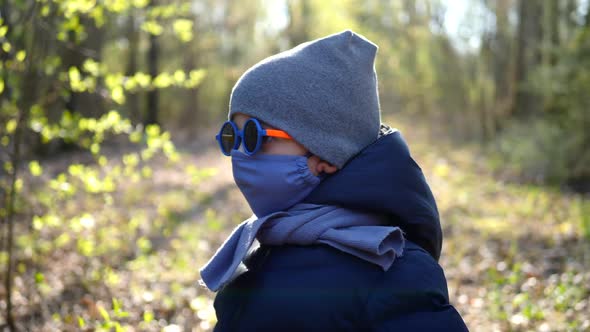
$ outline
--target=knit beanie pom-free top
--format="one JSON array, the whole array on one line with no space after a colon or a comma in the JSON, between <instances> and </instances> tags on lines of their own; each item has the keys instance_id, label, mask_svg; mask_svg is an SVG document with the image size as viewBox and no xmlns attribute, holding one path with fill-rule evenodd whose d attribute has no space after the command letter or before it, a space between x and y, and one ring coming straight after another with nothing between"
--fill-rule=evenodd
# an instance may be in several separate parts
<instances>
[{"instance_id":1,"label":"knit beanie pom-free top","mask_svg":"<svg viewBox=\"0 0 590 332\"><path fill-rule=\"evenodd\" d=\"M364 37L348 30L336 34L301 44L294 48L264 59L245 72L237 82L231 93L229 119L236 113L241 113L258 119L274 127L285 131L312 153L340 168L349 160L378 138L381 121L376 72L373 65L378 47Z\"/></svg>"}]
</instances>

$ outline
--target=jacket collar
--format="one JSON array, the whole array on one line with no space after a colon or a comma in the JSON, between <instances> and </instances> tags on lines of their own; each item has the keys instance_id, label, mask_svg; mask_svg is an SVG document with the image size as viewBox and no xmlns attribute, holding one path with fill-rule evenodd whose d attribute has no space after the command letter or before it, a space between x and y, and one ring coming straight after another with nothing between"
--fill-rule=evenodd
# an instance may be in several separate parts
<instances>
[{"instance_id":1,"label":"jacket collar","mask_svg":"<svg viewBox=\"0 0 590 332\"><path fill-rule=\"evenodd\" d=\"M420 168L411 156L409 149L400 132L383 125L380 138L363 150L346 164L341 170L325 178L312 193L303 200L304 203L331 205L337 205L379 214L386 215L391 225L400 227L404 232L407 239L416 243L428 252L437 262L440 256L442 245L442 232L436 203L433 195Z\"/></svg>"}]
</instances>

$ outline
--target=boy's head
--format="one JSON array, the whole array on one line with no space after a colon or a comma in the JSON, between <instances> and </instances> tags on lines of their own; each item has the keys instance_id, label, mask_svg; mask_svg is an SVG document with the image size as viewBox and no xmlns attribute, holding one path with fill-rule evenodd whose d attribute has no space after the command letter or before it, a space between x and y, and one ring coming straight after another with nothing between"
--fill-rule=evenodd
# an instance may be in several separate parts
<instances>
[{"instance_id":1,"label":"boy's head","mask_svg":"<svg viewBox=\"0 0 590 332\"><path fill-rule=\"evenodd\" d=\"M231 95L229 117L240 114L255 118L271 126L285 131L312 154L339 168L378 137L380 125L380 115L376 75L374 69L374 62L377 46L361 36L351 31L344 32L302 44L294 48L263 60L244 73L234 87Z\"/></svg>"}]
</instances>

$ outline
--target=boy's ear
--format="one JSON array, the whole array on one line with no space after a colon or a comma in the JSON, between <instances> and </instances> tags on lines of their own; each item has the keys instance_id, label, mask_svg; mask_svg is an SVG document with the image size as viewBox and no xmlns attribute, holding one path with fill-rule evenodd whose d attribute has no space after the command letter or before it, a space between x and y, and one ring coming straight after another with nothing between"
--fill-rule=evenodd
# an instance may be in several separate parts
<instances>
[{"instance_id":1,"label":"boy's ear","mask_svg":"<svg viewBox=\"0 0 590 332\"><path fill-rule=\"evenodd\" d=\"M338 169L336 166L334 166L328 162L321 160L318 164L316 169L318 170L318 173L322 173L331 174L335 173Z\"/></svg>"},{"instance_id":2,"label":"boy's ear","mask_svg":"<svg viewBox=\"0 0 590 332\"><path fill-rule=\"evenodd\" d=\"M308 165L312 173L317 176L318 175L322 173L328 174L332 174L336 172L338 169L337 167L333 165L326 161L320 159L318 156L312 155L312 156L308 158Z\"/></svg>"}]
</instances>

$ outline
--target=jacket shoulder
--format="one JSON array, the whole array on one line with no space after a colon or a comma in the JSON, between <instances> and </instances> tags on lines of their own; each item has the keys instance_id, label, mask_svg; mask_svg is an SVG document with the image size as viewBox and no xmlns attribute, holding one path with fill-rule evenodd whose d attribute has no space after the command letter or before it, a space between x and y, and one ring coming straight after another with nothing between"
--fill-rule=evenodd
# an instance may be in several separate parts
<instances>
[{"instance_id":1,"label":"jacket shoulder","mask_svg":"<svg viewBox=\"0 0 590 332\"><path fill-rule=\"evenodd\" d=\"M446 280L443 270L430 254L422 248L414 243L406 240L403 256L397 258L389 270L385 271L379 280L376 281L374 288L373 295L376 296L388 294L393 292L398 296L417 296L421 294L432 296L440 303L448 303L448 292Z\"/></svg>"}]
</instances>

